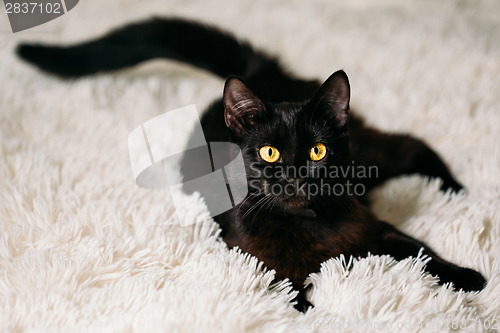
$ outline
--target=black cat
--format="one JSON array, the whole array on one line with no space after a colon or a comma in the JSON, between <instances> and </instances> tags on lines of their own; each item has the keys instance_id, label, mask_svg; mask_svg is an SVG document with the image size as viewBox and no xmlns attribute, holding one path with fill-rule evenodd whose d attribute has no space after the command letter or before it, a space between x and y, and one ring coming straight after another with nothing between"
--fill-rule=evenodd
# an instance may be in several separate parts
<instances>
[{"instance_id":1,"label":"black cat","mask_svg":"<svg viewBox=\"0 0 500 333\"><path fill-rule=\"evenodd\" d=\"M388 254L398 259L416 256L421 248L431 259L425 269L439 277L441 283L452 282L456 288L471 291L481 290L487 282L480 273L468 268L462 268L442 259L424 244L400 232L390 225L377 219L352 191L352 186L359 185L368 190L394 176L415 173L442 179L442 189L456 191L463 188L451 175L441 159L424 143L407 135L386 134L367 126L349 111L350 88L347 76L343 71L337 71L324 82L302 80L286 72L275 59L215 29L179 19L153 19L116 30L99 39L72 46L20 45L17 51L20 57L48 72L69 78L128 67L153 58L168 58L182 61L210 71L227 79L222 99L213 103L201 119L207 142L222 141L238 143L243 153L248 181L248 196L236 208L215 218L222 228L222 237L229 247L237 246L263 261L268 268L276 270L276 279L289 278L299 293L295 307L303 311L310 305L304 297L303 282L310 273L318 271L321 263L340 254L362 257L368 254ZM331 170L344 170L354 166L358 168L376 167L376 177L352 177L351 173L336 172L332 177Z\"/></svg>"}]
</instances>

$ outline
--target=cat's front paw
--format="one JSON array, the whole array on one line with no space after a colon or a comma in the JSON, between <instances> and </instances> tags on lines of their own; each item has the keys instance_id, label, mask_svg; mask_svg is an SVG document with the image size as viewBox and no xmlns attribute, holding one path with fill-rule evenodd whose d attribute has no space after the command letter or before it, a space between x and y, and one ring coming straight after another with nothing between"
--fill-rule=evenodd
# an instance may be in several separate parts
<instances>
[{"instance_id":1,"label":"cat's front paw","mask_svg":"<svg viewBox=\"0 0 500 333\"><path fill-rule=\"evenodd\" d=\"M467 292L474 291L481 291L485 286L487 282L485 278L478 272L472 269L466 268L460 268L456 273L452 281L456 290L462 289Z\"/></svg>"}]
</instances>

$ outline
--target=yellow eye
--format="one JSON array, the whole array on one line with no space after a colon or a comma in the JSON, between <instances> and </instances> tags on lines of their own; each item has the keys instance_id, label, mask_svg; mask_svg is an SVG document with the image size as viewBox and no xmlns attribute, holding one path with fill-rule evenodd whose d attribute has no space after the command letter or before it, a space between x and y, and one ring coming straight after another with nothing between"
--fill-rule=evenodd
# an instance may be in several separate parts
<instances>
[{"instance_id":1,"label":"yellow eye","mask_svg":"<svg viewBox=\"0 0 500 333\"><path fill-rule=\"evenodd\" d=\"M322 159L326 156L327 149L325 145L321 143L317 143L311 147L309 154L310 158L314 161L318 161Z\"/></svg>"},{"instance_id":2,"label":"yellow eye","mask_svg":"<svg viewBox=\"0 0 500 333\"><path fill-rule=\"evenodd\" d=\"M263 159L267 162L272 163L276 162L280 157L280 155L279 151L275 148L271 146L262 146L264 147L260 148L259 153L262 159Z\"/></svg>"}]
</instances>

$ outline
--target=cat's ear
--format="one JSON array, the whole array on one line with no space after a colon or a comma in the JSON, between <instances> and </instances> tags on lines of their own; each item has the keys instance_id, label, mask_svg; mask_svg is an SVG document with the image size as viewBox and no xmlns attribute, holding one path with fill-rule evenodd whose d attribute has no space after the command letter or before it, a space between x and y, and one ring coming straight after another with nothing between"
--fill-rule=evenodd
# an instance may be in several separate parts
<instances>
[{"instance_id":1,"label":"cat's ear","mask_svg":"<svg viewBox=\"0 0 500 333\"><path fill-rule=\"evenodd\" d=\"M346 125L348 118L350 95L350 87L348 78L345 72L340 70L331 75L323 84L316 93L309 103L311 115L312 118L316 116L321 117L326 112L331 114L338 123L339 127L342 127Z\"/></svg>"},{"instance_id":2,"label":"cat's ear","mask_svg":"<svg viewBox=\"0 0 500 333\"><path fill-rule=\"evenodd\" d=\"M265 108L264 103L239 79L235 77L232 77L227 80L225 84L223 97L225 122L229 129L237 136L242 137L255 123L255 119L264 114Z\"/></svg>"}]
</instances>

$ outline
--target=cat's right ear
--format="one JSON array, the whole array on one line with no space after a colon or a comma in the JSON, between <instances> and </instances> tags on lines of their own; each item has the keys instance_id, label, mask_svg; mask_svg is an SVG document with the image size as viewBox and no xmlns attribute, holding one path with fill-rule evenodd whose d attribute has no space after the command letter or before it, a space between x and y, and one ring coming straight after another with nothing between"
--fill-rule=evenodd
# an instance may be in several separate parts
<instances>
[{"instance_id":1,"label":"cat's right ear","mask_svg":"<svg viewBox=\"0 0 500 333\"><path fill-rule=\"evenodd\" d=\"M265 108L264 104L250 89L246 84L236 77L230 77L225 84L223 97L225 122L227 126L236 136L241 137L251 129L251 127L255 125L255 119L264 114Z\"/></svg>"}]
</instances>

